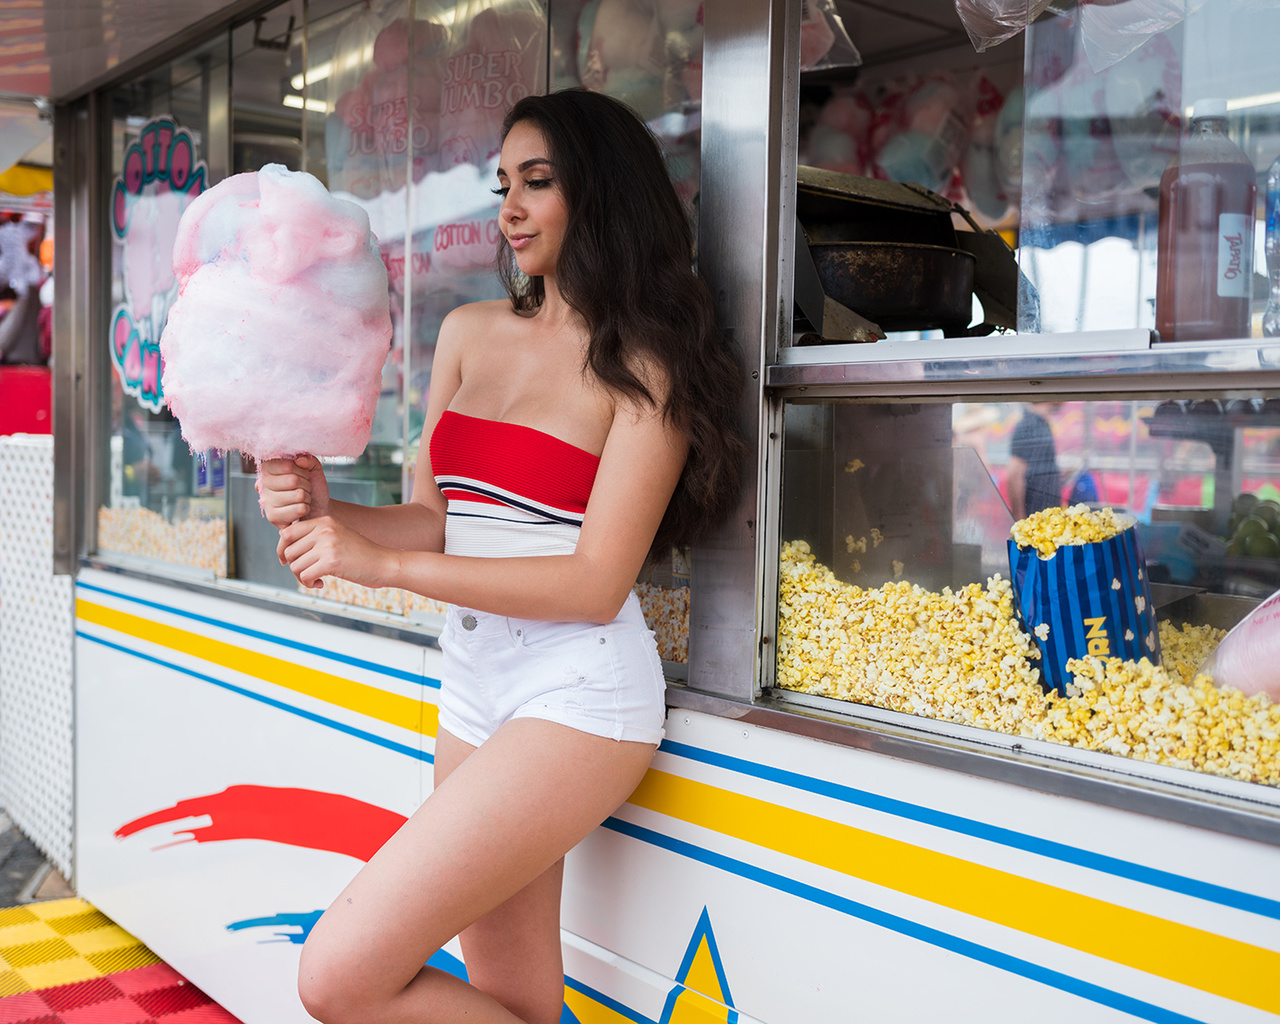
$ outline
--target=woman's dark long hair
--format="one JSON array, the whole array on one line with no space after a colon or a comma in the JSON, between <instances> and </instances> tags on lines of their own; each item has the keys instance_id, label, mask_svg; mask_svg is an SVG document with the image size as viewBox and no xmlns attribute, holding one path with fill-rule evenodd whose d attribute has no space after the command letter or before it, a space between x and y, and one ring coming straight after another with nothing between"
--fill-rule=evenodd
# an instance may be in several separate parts
<instances>
[{"instance_id":1,"label":"woman's dark long hair","mask_svg":"<svg viewBox=\"0 0 1280 1024\"><path fill-rule=\"evenodd\" d=\"M692 268L693 241L689 223L665 168L657 140L631 109L612 98L578 88L519 100L505 117L502 138L520 121L536 125L548 147L555 180L569 208L569 219L557 264L556 279L561 296L584 320L590 332L586 363L600 381L615 393L656 404L636 371L638 357L664 371L669 390L662 415L689 439L687 463L649 553L654 560L667 556L672 546L689 544L722 522L737 505L746 447L736 426L743 370L716 328L711 294ZM545 296L542 278L524 278L517 269L513 252L504 237L499 244L498 271L517 312L528 312L540 306Z\"/></svg>"}]
</instances>

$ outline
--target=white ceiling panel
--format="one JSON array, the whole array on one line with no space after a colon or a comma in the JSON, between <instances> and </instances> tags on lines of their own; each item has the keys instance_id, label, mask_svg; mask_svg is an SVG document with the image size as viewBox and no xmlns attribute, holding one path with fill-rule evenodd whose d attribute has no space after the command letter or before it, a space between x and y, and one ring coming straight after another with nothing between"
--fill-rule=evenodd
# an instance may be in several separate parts
<instances>
[{"instance_id":1,"label":"white ceiling panel","mask_svg":"<svg viewBox=\"0 0 1280 1024\"><path fill-rule=\"evenodd\" d=\"M0 95L12 98L43 96L58 100L73 97L121 64L225 9L245 5L235 0L35 0L0 0Z\"/></svg>"}]
</instances>

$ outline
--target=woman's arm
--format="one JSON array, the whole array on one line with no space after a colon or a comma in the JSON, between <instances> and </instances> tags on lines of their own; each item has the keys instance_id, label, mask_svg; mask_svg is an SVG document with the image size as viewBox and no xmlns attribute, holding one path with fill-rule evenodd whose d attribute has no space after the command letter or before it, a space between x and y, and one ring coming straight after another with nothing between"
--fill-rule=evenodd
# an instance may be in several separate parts
<instances>
[{"instance_id":1,"label":"woman's arm","mask_svg":"<svg viewBox=\"0 0 1280 1024\"><path fill-rule=\"evenodd\" d=\"M618 613L637 577L682 471L688 449L684 435L663 420L660 400L656 408L627 402L615 412L574 554L515 558L477 558L446 555L432 551L392 550L355 536L332 516L315 522L298 523L281 532L288 563L303 584L314 587L323 576L333 575L372 587L399 587L439 600L501 615L550 621L611 621Z\"/></svg>"},{"instance_id":2,"label":"woman's arm","mask_svg":"<svg viewBox=\"0 0 1280 1024\"><path fill-rule=\"evenodd\" d=\"M1010 511L1015 521L1022 519L1026 516L1026 483L1028 463L1020 457L1011 455L1008 460L1006 467L1006 480Z\"/></svg>"}]
</instances>

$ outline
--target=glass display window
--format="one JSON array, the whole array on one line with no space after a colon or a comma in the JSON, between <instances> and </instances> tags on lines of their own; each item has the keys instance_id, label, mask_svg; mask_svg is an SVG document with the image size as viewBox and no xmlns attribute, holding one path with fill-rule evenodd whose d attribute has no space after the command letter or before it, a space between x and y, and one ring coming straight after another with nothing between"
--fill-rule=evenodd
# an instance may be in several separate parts
<instances>
[{"instance_id":1,"label":"glass display window","mask_svg":"<svg viewBox=\"0 0 1280 1024\"><path fill-rule=\"evenodd\" d=\"M389 0L291 0L237 24L204 46L110 92L116 224L112 254L112 365L105 463L109 468L97 514L97 550L297 593L298 584L276 557L277 534L258 512L254 463L237 452L191 452L161 394L158 340L177 292L170 261L178 219L193 198L227 176L275 164L314 175L334 194L367 214L386 272L393 336L368 446L360 456L325 459L332 494L373 506L398 502L408 495L419 451L436 336L446 313L461 304L505 295L494 272L500 199L494 194L502 119L513 102L550 86L580 85L614 94L646 117L664 145L676 187L692 210L699 185L700 4L646 7L646 49L628 50L635 5L556 3L548 7L533 0ZM672 666L687 660L689 553L675 552L636 584ZM408 591L374 591L330 579L315 597L433 623L444 607ZM588 21L587 41L574 53L569 45Z\"/></svg>"},{"instance_id":2,"label":"glass display window","mask_svg":"<svg viewBox=\"0 0 1280 1024\"><path fill-rule=\"evenodd\" d=\"M216 96L225 96L229 64L225 37L178 57L152 72L106 94L110 121L112 181L108 183L110 228L110 322L102 343L109 350L108 374L99 384L106 398L100 436L106 474L96 515L98 550L181 565L222 577L228 572L227 461L222 455L193 454L181 437L179 426L163 403L158 342L177 290L171 263L173 242L182 211L212 183L208 157L225 137L218 122Z\"/></svg>"},{"instance_id":3,"label":"glass display window","mask_svg":"<svg viewBox=\"0 0 1280 1024\"><path fill-rule=\"evenodd\" d=\"M1273 7L1211 0L1141 20L1125 5L1083 5L1045 14L1027 28L1019 237L1021 266L1040 297L1039 308L1021 311L1019 331L1046 332L1150 328L1165 342L1262 336L1268 297L1265 202L1269 169L1280 154L1280 72L1270 54L1280 29L1280 12Z\"/></svg>"},{"instance_id":4,"label":"glass display window","mask_svg":"<svg viewBox=\"0 0 1280 1024\"><path fill-rule=\"evenodd\" d=\"M1262 392L1170 397L1133 395L1052 400L793 400L784 405L775 693L830 711L855 704L955 727L1010 735L1028 750L1052 756L1054 744L1257 784L1280 785L1280 675L1267 667L1268 632L1251 628L1280 587L1280 402Z\"/></svg>"},{"instance_id":5,"label":"glass display window","mask_svg":"<svg viewBox=\"0 0 1280 1024\"><path fill-rule=\"evenodd\" d=\"M682 199L691 211L700 187L700 165L703 29L701 0L679 0L673 3L625 0L551 0L550 9L553 37L553 88L580 87L607 94L631 106L661 140L670 174Z\"/></svg>"}]
</instances>

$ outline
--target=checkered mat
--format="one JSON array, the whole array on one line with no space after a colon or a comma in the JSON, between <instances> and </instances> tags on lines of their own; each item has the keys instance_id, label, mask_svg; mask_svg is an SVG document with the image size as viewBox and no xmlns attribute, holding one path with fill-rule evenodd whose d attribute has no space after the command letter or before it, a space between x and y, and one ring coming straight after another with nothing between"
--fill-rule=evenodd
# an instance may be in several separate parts
<instances>
[{"instance_id":1,"label":"checkered mat","mask_svg":"<svg viewBox=\"0 0 1280 1024\"><path fill-rule=\"evenodd\" d=\"M135 938L81 899L64 899L0 910L0 1024L239 1024L238 1020L166 965Z\"/></svg>"}]
</instances>

